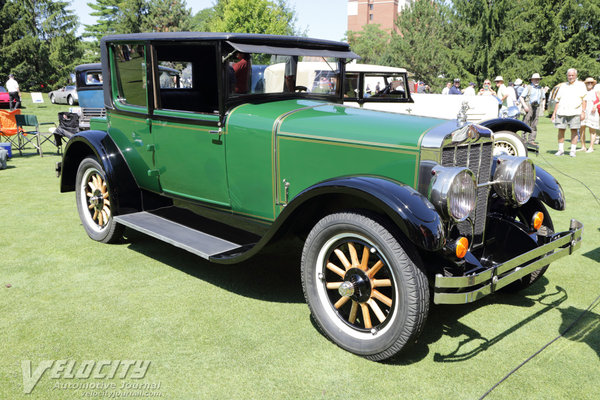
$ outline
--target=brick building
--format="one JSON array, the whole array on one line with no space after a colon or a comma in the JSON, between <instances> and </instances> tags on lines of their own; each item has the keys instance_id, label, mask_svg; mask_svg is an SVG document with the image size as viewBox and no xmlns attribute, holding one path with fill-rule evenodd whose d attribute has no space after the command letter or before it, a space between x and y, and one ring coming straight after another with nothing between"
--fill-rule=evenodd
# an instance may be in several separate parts
<instances>
[{"instance_id":1,"label":"brick building","mask_svg":"<svg viewBox=\"0 0 600 400\"><path fill-rule=\"evenodd\" d=\"M401 9L413 0L348 0L348 31L360 31L364 25L371 24L379 24L381 29L389 31L396 29L394 24L398 14Z\"/></svg>"}]
</instances>

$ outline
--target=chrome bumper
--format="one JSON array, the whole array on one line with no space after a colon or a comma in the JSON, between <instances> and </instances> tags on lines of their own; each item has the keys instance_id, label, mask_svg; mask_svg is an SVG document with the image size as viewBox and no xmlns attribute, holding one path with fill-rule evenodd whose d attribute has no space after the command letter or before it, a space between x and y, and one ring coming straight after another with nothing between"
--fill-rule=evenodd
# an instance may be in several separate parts
<instances>
[{"instance_id":1,"label":"chrome bumper","mask_svg":"<svg viewBox=\"0 0 600 400\"><path fill-rule=\"evenodd\" d=\"M474 302L541 268L558 259L571 254L580 247L583 227L581 222L571 219L570 230L555 234L552 241L548 243L477 274L468 276L450 277L445 277L440 274L436 275L434 287L434 304L461 304ZM473 287L478 287L474 290L466 291ZM532 261L539 257L543 258Z\"/></svg>"}]
</instances>

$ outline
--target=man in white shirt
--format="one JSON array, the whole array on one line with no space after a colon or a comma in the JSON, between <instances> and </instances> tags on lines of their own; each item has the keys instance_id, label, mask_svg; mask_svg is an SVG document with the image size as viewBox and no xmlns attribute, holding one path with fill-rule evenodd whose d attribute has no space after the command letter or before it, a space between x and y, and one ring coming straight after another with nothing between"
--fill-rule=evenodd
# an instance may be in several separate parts
<instances>
[{"instance_id":1,"label":"man in white shirt","mask_svg":"<svg viewBox=\"0 0 600 400\"><path fill-rule=\"evenodd\" d=\"M474 88L475 84L474 82L470 82L468 87L466 88L465 89L463 94L466 96L474 96L476 95L475 90Z\"/></svg>"},{"instance_id":2,"label":"man in white shirt","mask_svg":"<svg viewBox=\"0 0 600 400\"><path fill-rule=\"evenodd\" d=\"M9 93L9 103L11 111L20 107L20 91L19 86L17 82L14 78L14 74L9 74L9 78L6 84L6 89Z\"/></svg>"},{"instance_id":3,"label":"man in white shirt","mask_svg":"<svg viewBox=\"0 0 600 400\"><path fill-rule=\"evenodd\" d=\"M571 147L569 155L572 157L576 157L577 134L582 121L585 117L586 102L585 98L587 91L584 83L577 79L577 70L572 68L567 71L567 81L560 86L556 98L556 104L551 118L558 130L558 150L555 155L560 156L564 154L564 135L567 128L571 129Z\"/></svg>"}]
</instances>

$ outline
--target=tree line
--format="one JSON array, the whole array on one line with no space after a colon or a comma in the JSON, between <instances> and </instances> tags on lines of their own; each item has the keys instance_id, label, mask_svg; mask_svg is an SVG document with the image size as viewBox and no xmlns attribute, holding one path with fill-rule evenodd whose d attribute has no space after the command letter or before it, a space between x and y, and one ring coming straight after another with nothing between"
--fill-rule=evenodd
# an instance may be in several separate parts
<instances>
[{"instance_id":1,"label":"tree line","mask_svg":"<svg viewBox=\"0 0 600 400\"><path fill-rule=\"evenodd\" d=\"M375 25L366 25L362 32L348 32L348 40L355 52L362 56L361 62L403 67L413 74L415 79L424 81L439 92L446 82L458 77L464 82L475 82L480 86L485 78L492 79L501 74L507 83L521 77L526 83L534 72L542 76L542 84L551 87L566 80L566 69L577 68L580 77L592 76L597 79L600 75L600 1L592 0L416 0L400 13L396 22L398 32L387 33Z\"/></svg>"},{"instance_id":2,"label":"tree line","mask_svg":"<svg viewBox=\"0 0 600 400\"><path fill-rule=\"evenodd\" d=\"M506 81L521 78L525 80L536 71L543 76L542 84L551 86L564 80L567 68L577 68L581 76L600 76L600 4L597 0L416 0L399 14L397 21L398 33L383 31L375 25L368 25L360 32L347 32L347 39L354 51L362 57L361 62L403 67L435 89L440 89L448 81L454 78L480 83L486 78L503 75ZM213 6L193 15L185 0L96 0L88 3L97 22L92 25L84 25L83 34L78 36L80 23L67 0L0 0L0 80L4 81L10 72L15 74L23 90L51 90L66 84L75 65L99 61L99 40L103 35L125 33L183 31L241 32L293 35L306 35L296 25L295 10L284 0L214 0Z\"/></svg>"},{"instance_id":3,"label":"tree line","mask_svg":"<svg viewBox=\"0 0 600 400\"><path fill-rule=\"evenodd\" d=\"M70 7L70 1L58 0L0 0L0 55L0 82L5 82L10 72L15 75L23 91L48 91L66 85L76 65L100 61L99 42L102 35L147 32L196 31L263 33L287 35L301 34L296 28L295 11L283 0L215 0L214 5L193 15L185 0L98 0L87 3L97 21L94 25L84 25L83 35L77 35L80 24L77 16Z\"/></svg>"}]
</instances>

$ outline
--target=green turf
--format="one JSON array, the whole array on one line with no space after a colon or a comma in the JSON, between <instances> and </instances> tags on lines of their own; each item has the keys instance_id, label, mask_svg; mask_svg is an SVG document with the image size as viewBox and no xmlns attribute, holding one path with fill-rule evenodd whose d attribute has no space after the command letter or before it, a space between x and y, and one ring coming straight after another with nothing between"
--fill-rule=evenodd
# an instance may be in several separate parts
<instances>
[{"instance_id":1,"label":"green turf","mask_svg":"<svg viewBox=\"0 0 600 400\"><path fill-rule=\"evenodd\" d=\"M98 244L87 237L78 219L73 193L59 193L53 165L61 159L48 147L42 159L30 149L24 157L16 155L0 173L0 399L82 399L84 390L54 388L56 384L96 382L133 383L136 379L52 379L48 370L30 395L23 394L22 360L31 360L34 369L42 360L151 360L144 382L161 385L154 392L168 399L477 399L512 369L558 335L600 294L599 246L600 206L581 184L557 171L576 177L600 195L600 148L593 154L578 153L576 158L552 156L556 148L556 132L546 117L540 123L541 154L531 158L558 178L567 195L567 211L551 213L557 230L566 229L572 217L585 223L584 242L578 252L553 264L543 279L519 295L495 295L469 306L433 306L421 340L392 362L375 363L345 352L328 341L314 327L302 296L298 258L272 252L240 265L218 266L141 234L129 232L121 245ZM487 399L596 399L600 377L600 307L593 308L572 329L495 389ZM24 94L26 110L44 121L56 121L56 113L69 107L48 104L32 105Z\"/></svg>"}]
</instances>

